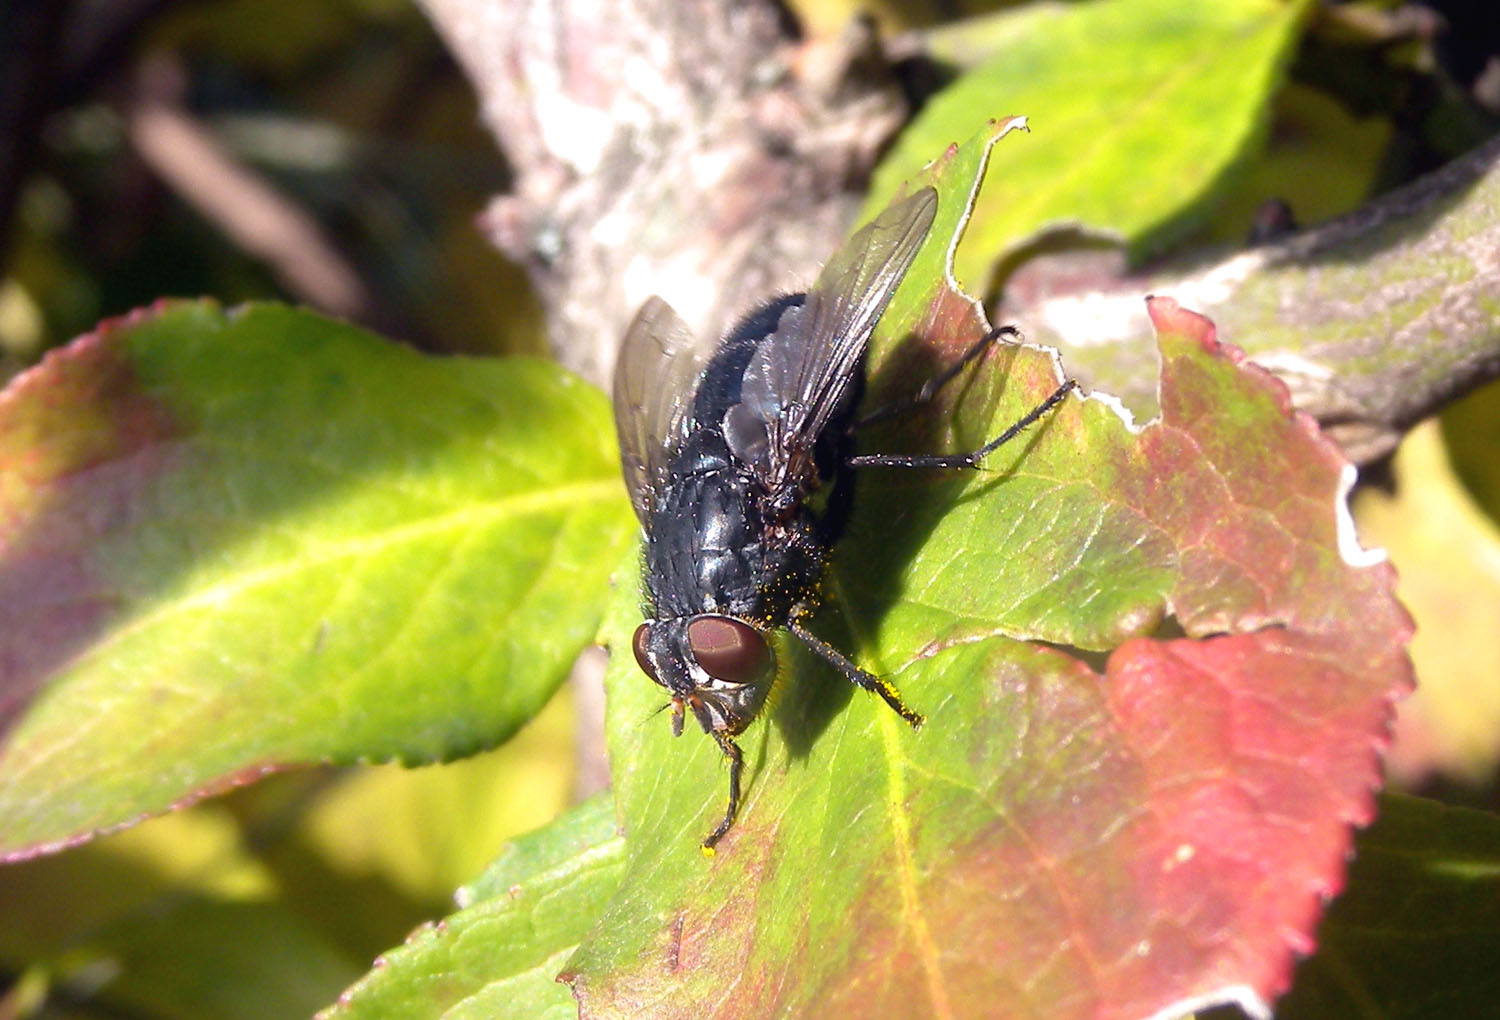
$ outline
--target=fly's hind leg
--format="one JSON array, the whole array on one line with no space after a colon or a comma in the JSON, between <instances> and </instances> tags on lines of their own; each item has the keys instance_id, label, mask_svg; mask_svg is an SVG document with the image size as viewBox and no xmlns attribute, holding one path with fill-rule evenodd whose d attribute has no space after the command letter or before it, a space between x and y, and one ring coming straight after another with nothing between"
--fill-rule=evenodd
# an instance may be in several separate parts
<instances>
[{"instance_id":1,"label":"fly's hind leg","mask_svg":"<svg viewBox=\"0 0 1500 1020\"><path fill-rule=\"evenodd\" d=\"M1014 326L1004 325L992 329L968 348L958 360L930 379L914 394L898 399L859 418L853 423L851 430L855 431L873 424L901 416L929 402L967 366L979 357L994 344L1002 340L1018 340L1021 334Z\"/></svg>"},{"instance_id":2,"label":"fly's hind leg","mask_svg":"<svg viewBox=\"0 0 1500 1020\"><path fill-rule=\"evenodd\" d=\"M796 619L787 622L787 629L810 649L834 667L856 686L879 695L889 707L914 728L921 726L924 721L923 716L906 706L895 687L881 678L861 669L841 653L806 629Z\"/></svg>"},{"instance_id":3,"label":"fly's hind leg","mask_svg":"<svg viewBox=\"0 0 1500 1020\"><path fill-rule=\"evenodd\" d=\"M957 468L976 468L985 457L1020 433L1047 413L1078 385L1073 379L1067 379L1043 401L1005 430L1002 434L975 450L957 454L921 454L915 455L891 454L856 455L845 459L845 465L850 468L881 467L930 469Z\"/></svg>"}]
</instances>

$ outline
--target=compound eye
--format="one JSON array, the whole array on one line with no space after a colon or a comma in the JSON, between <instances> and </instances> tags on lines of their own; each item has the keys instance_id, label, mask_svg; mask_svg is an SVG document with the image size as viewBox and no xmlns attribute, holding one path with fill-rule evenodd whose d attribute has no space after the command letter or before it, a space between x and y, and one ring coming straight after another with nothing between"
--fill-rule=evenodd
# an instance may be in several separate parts
<instances>
[{"instance_id":1,"label":"compound eye","mask_svg":"<svg viewBox=\"0 0 1500 1020\"><path fill-rule=\"evenodd\" d=\"M687 627L688 644L699 665L712 676L733 683L748 683L760 676L768 665L770 652L762 635L751 626L741 621L722 617L704 617L691 620Z\"/></svg>"},{"instance_id":2,"label":"compound eye","mask_svg":"<svg viewBox=\"0 0 1500 1020\"><path fill-rule=\"evenodd\" d=\"M643 672L654 681L660 683L646 653L646 645L650 624L643 623L636 628L632 640L632 648L636 661Z\"/></svg>"}]
</instances>

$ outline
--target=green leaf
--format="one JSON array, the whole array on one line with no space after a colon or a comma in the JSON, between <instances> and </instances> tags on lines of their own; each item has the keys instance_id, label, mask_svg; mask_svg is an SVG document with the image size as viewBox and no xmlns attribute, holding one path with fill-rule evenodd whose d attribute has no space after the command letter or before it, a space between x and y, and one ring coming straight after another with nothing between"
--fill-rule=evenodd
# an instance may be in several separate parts
<instances>
[{"instance_id":1,"label":"green leaf","mask_svg":"<svg viewBox=\"0 0 1500 1020\"><path fill-rule=\"evenodd\" d=\"M1359 837L1346 891L1332 906L1320 930L1320 951L1299 966L1292 991L1276 1010L1279 1020L1376 1015L1393 1020L1478 1015L1500 995L1500 817L1410 797L1385 796L1377 822Z\"/></svg>"},{"instance_id":2,"label":"green leaf","mask_svg":"<svg viewBox=\"0 0 1500 1020\"><path fill-rule=\"evenodd\" d=\"M616 889L624 853L624 840L616 834L612 799L602 794L541 830L514 842L475 883L459 892L463 908L440 923L419 929L404 945L384 955L372 971L319 1016L325 1020L398 1017L414 1020L425 1017L536 1020L577 1016L569 989L555 981L561 966Z\"/></svg>"},{"instance_id":3,"label":"green leaf","mask_svg":"<svg viewBox=\"0 0 1500 1020\"><path fill-rule=\"evenodd\" d=\"M707 862L697 848L722 811L726 772L717 746L698 732L674 741L658 710L663 696L623 653L639 616L634 585L623 585L607 617L610 746L620 814L629 839L618 895L566 968L585 1016L1144 1016L1234 999L1260 1009L1288 985L1295 956L1310 949L1321 900L1339 886L1353 825L1368 822L1394 699L1410 687L1409 621L1391 596L1392 571L1356 546L1342 501L1352 473L1272 378L1217 344L1208 322L1160 299L1150 304L1162 354L1162 418L1137 430L1107 400L1071 397L973 473L862 470L853 523L837 547L815 628L865 667L890 679L928 722L915 733L877 699L865 697L792 641L779 641L780 700L744 735L746 794L738 820ZM934 185L939 195L938 222L881 325L871 403L914 389L985 330L977 309L940 270L1001 124L942 158L909 186ZM898 427L860 435L861 450L904 453L972 448L1016 421L1058 385L1055 359L1036 349L1006 345Z\"/></svg>"},{"instance_id":4,"label":"green leaf","mask_svg":"<svg viewBox=\"0 0 1500 1020\"><path fill-rule=\"evenodd\" d=\"M958 279L982 286L996 263L1048 227L1068 225L1119 238L1136 257L1168 241L1201 218L1237 163L1255 148L1263 131L1269 99L1278 86L1307 3L1303 0L1239 0L1210 4L1186 4L1173 0L1103 0L1024 11L1000 52L932 99L907 129L877 173L866 211L881 209L899 185L945 145L968 136L976 119L1001 114L1025 114L1036 135L1007 155L1005 179L980 197L953 266Z\"/></svg>"},{"instance_id":5,"label":"green leaf","mask_svg":"<svg viewBox=\"0 0 1500 1020\"><path fill-rule=\"evenodd\" d=\"M430 358L307 312L262 305L227 314L207 303L169 304L101 327L15 380L0 399L0 779L0 855L17 856L53 848L282 767L316 761L447 759L495 745L537 712L597 627L609 571L634 530L622 486L604 397L546 361Z\"/></svg>"}]
</instances>

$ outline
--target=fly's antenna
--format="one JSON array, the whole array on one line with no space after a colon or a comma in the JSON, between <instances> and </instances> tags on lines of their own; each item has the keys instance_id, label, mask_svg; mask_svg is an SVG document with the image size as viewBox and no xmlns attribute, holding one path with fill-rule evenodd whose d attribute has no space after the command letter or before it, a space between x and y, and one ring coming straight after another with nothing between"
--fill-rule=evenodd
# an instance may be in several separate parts
<instances>
[{"instance_id":1,"label":"fly's antenna","mask_svg":"<svg viewBox=\"0 0 1500 1020\"><path fill-rule=\"evenodd\" d=\"M663 712L670 708L672 703L669 701L660 705L638 721L637 726L640 727L644 726Z\"/></svg>"}]
</instances>

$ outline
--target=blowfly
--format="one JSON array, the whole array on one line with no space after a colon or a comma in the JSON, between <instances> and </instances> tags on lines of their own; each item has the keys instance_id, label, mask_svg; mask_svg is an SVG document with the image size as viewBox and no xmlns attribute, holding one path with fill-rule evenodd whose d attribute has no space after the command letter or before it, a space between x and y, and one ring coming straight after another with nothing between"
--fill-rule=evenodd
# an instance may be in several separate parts
<instances>
[{"instance_id":1,"label":"blowfly","mask_svg":"<svg viewBox=\"0 0 1500 1020\"><path fill-rule=\"evenodd\" d=\"M934 223L938 194L929 186L894 204L853 236L828 262L810 291L776 297L749 313L716 344L698 344L675 312L659 298L648 299L629 327L620 352L612 391L626 485L644 532L645 621L633 632L633 653L642 671L670 694L673 733L680 736L686 711L716 741L729 764L729 799L725 815L701 845L709 852L731 827L739 806L743 755L734 738L751 724L765 704L777 670L768 635L783 628L859 687L874 693L914 728L924 721L888 682L862 669L808 629L830 551L849 517L855 469L878 467L898 469L970 468L1054 407L1074 385L1070 379L1001 435L968 454L855 454L852 443L858 426L925 402L966 364L1011 328L994 330L905 404L856 419L869 338Z\"/></svg>"}]
</instances>

